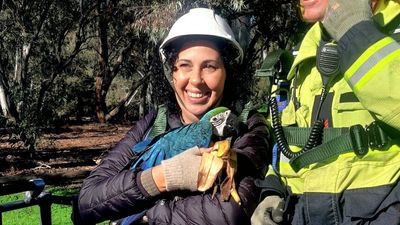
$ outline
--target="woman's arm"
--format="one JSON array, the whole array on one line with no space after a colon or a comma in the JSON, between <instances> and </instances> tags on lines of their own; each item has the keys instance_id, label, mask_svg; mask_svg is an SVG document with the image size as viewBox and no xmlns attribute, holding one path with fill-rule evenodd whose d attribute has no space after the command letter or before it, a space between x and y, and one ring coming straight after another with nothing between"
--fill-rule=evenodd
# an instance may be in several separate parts
<instances>
[{"instance_id":1,"label":"woman's arm","mask_svg":"<svg viewBox=\"0 0 400 225\"><path fill-rule=\"evenodd\" d=\"M117 144L91 173L84 181L79 196L79 210L82 221L98 222L109 219L114 219L123 217L140 211L154 204L154 200L145 192L141 185L140 178L140 172L123 169L133 156L132 146L141 140L153 121L155 116L155 112L151 112L141 120L137 122L135 126L130 129L123 139L120 140Z\"/></svg>"}]
</instances>

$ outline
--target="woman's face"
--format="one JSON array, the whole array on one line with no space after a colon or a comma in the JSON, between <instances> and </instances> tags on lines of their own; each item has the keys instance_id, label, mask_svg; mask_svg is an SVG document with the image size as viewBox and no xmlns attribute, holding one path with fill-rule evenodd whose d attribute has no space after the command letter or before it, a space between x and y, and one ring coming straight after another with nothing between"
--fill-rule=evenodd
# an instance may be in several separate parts
<instances>
[{"instance_id":1,"label":"woman's face","mask_svg":"<svg viewBox=\"0 0 400 225\"><path fill-rule=\"evenodd\" d=\"M309 22L313 22L320 21L323 19L329 0L300 0L300 7L303 20Z\"/></svg>"},{"instance_id":2,"label":"woman's face","mask_svg":"<svg viewBox=\"0 0 400 225\"><path fill-rule=\"evenodd\" d=\"M298 1L300 2L301 15L304 21L311 22L321 21L324 17L326 10L328 6L329 0L302 0ZM378 0L372 0L371 3L371 7L373 11L375 10ZM349 0L347 1L351 1L353 0Z\"/></svg>"},{"instance_id":3,"label":"woman's face","mask_svg":"<svg viewBox=\"0 0 400 225\"><path fill-rule=\"evenodd\" d=\"M212 42L199 40L190 42L184 44L179 53L173 69L173 83L177 100L182 111L182 118L184 123L191 123L196 121L212 107L218 105L222 97L226 77L226 73L222 58L215 45Z\"/></svg>"}]
</instances>

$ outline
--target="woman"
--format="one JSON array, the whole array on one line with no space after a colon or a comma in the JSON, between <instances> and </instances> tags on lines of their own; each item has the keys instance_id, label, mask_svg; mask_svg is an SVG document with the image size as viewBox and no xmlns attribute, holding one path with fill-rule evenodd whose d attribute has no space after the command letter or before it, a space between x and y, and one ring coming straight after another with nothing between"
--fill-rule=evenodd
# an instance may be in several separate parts
<instances>
[{"instance_id":1,"label":"woman","mask_svg":"<svg viewBox=\"0 0 400 225\"><path fill-rule=\"evenodd\" d=\"M256 205L257 193L253 184L253 179L262 175L267 161L268 133L263 117L256 113L250 114L246 127L233 144L232 149L238 154L238 171L235 178L242 205L237 204L234 200L221 201L218 194L213 198L212 190L204 193L197 192L197 178L200 165L201 153L209 150L195 147L163 162L159 165L144 171L123 169L133 156L132 146L141 141L153 124L157 114L154 110L138 122L102 161L99 165L84 182L79 197L79 208L83 222L99 222L103 220L120 218L147 210L146 215L149 224L250 224L250 216ZM231 91L241 88L234 86L240 78L231 74L234 65L240 62L243 52L226 21L210 9L193 9L176 21L160 48L167 78L172 88L175 98L167 102L168 108L167 122L169 129L196 122L208 111L214 107L222 105L229 107L234 105L233 97L235 93Z\"/></svg>"}]
</instances>

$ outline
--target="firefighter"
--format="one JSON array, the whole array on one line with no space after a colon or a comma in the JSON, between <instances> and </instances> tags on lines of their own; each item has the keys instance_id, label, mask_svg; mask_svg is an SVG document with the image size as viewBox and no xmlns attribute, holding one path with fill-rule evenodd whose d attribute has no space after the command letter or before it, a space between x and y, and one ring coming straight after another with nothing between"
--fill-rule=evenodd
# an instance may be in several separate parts
<instances>
[{"instance_id":1,"label":"firefighter","mask_svg":"<svg viewBox=\"0 0 400 225\"><path fill-rule=\"evenodd\" d=\"M303 40L288 76L291 81L290 101L281 114L277 113L276 102L270 98L272 128L279 151L277 165L271 165L265 179L255 183L263 188L261 200L251 219L253 225L296 224L400 224L400 122L400 96L396 90L400 85L400 46L398 42L400 31L400 1L394 0L300 0L300 10L304 21L316 22L307 33Z\"/></svg>"}]
</instances>

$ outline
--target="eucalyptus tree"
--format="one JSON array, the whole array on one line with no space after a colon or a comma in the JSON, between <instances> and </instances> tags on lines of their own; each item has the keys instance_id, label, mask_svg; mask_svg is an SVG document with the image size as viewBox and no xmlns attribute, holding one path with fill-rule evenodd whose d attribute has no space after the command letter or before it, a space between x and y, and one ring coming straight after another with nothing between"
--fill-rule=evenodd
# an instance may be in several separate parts
<instances>
[{"instance_id":1,"label":"eucalyptus tree","mask_svg":"<svg viewBox=\"0 0 400 225\"><path fill-rule=\"evenodd\" d=\"M96 113L97 117L100 122L106 122L121 111L123 112L123 108L129 104L136 94L141 92L139 87L148 87L148 78L151 74L153 69L161 66L158 61L155 61L155 50L161 35L160 34L166 27L164 23L170 16L171 11L164 11L165 17L160 17L155 20L152 16L155 11L162 12L160 9L168 9L172 4L167 2L157 1L133 1L123 0L117 1L97 0L97 6L96 10L97 18L96 26L97 42L96 50L98 59L98 65L94 71L96 79L95 89L96 97ZM107 95L111 84L116 76L121 76L126 77L131 81L126 96L113 105L107 105Z\"/></svg>"},{"instance_id":2,"label":"eucalyptus tree","mask_svg":"<svg viewBox=\"0 0 400 225\"><path fill-rule=\"evenodd\" d=\"M49 105L45 105L47 100L46 95L52 89L55 79L62 74L71 64L76 56L83 50L88 39L85 32L85 28L89 22L90 8L84 12L78 1L74 0L23 0L19 1L3 0L1 7L0 23L2 27L2 40L0 57L2 61L0 72L2 95L0 101L4 115L8 121L16 125L17 133L29 149L34 149L39 131L39 126L53 114L43 114L43 109L50 109Z\"/></svg>"}]
</instances>

